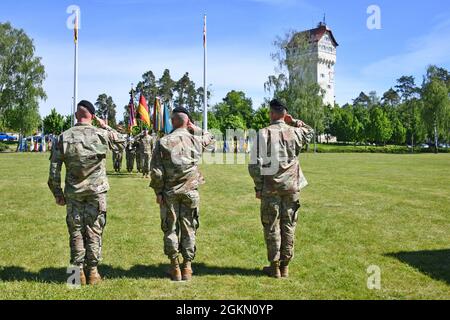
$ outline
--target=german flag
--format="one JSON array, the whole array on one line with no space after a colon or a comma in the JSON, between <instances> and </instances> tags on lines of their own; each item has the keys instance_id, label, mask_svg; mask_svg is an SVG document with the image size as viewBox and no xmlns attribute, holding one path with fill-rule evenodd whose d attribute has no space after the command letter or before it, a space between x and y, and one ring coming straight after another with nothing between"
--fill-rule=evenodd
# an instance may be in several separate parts
<instances>
[{"instance_id":1,"label":"german flag","mask_svg":"<svg viewBox=\"0 0 450 320\"><path fill-rule=\"evenodd\" d=\"M140 100L138 109L137 111L140 116L140 119L146 124L150 127L151 126L149 110L145 97L141 94L140 96Z\"/></svg>"}]
</instances>

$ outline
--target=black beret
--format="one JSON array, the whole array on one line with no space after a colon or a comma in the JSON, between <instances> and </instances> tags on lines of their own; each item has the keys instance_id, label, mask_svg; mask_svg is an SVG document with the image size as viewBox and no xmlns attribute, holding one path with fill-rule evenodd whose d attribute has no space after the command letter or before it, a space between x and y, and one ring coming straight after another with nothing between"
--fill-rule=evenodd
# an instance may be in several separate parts
<instances>
[{"instance_id":1,"label":"black beret","mask_svg":"<svg viewBox=\"0 0 450 320\"><path fill-rule=\"evenodd\" d=\"M96 115L94 114L96 113L94 105L90 102L86 100L83 100L79 102L78 105L79 106L85 107L92 115Z\"/></svg>"},{"instance_id":2,"label":"black beret","mask_svg":"<svg viewBox=\"0 0 450 320\"><path fill-rule=\"evenodd\" d=\"M281 112L285 110L288 111L288 109L282 102L277 99L275 99L271 101L270 104L271 109L274 109L276 111Z\"/></svg>"},{"instance_id":3,"label":"black beret","mask_svg":"<svg viewBox=\"0 0 450 320\"><path fill-rule=\"evenodd\" d=\"M178 107L174 109L173 112L174 113L181 113L186 114L189 118L190 120L191 118L191 116L187 109L186 109L183 107Z\"/></svg>"}]
</instances>

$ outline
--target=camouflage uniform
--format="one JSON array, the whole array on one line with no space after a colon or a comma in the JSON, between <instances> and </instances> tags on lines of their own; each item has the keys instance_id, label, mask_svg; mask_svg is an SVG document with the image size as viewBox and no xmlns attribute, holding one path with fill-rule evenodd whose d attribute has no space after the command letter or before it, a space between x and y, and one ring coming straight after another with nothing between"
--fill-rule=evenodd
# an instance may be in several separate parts
<instances>
[{"instance_id":1,"label":"camouflage uniform","mask_svg":"<svg viewBox=\"0 0 450 320\"><path fill-rule=\"evenodd\" d=\"M180 253L186 261L193 261L196 253L196 233L199 226L199 204L200 200L198 190L199 186L205 183L204 179L198 168L198 164L203 150L213 150L215 142L214 137L208 133L193 135L186 129L177 129L171 134L160 139L156 144L151 163L151 176L152 180L150 185L157 195L163 195L164 202L160 210L162 230L164 234L164 253L171 259L176 259Z\"/></svg>"},{"instance_id":2,"label":"camouflage uniform","mask_svg":"<svg viewBox=\"0 0 450 320\"><path fill-rule=\"evenodd\" d=\"M116 172L120 172L122 168L123 154L123 150L116 150L114 151L113 152L113 163L114 169Z\"/></svg>"},{"instance_id":3,"label":"camouflage uniform","mask_svg":"<svg viewBox=\"0 0 450 320\"><path fill-rule=\"evenodd\" d=\"M85 263L88 267L96 267L101 259L102 236L106 221L107 204L106 197L109 186L106 174L106 156L108 147L113 150L122 150L124 141L122 136L109 127L105 130L86 124L79 124L60 135L52 150L48 186L55 197L65 197L67 206L67 224L70 237L71 259L71 264L82 267ZM63 162L66 167L66 176L64 193L61 187L61 171Z\"/></svg>"},{"instance_id":4,"label":"camouflage uniform","mask_svg":"<svg viewBox=\"0 0 450 320\"><path fill-rule=\"evenodd\" d=\"M134 141L135 140L130 139L127 141L126 148L126 156L127 170L129 173L133 172L134 168L134 164L136 156L136 145Z\"/></svg>"},{"instance_id":5,"label":"camouflage uniform","mask_svg":"<svg viewBox=\"0 0 450 320\"><path fill-rule=\"evenodd\" d=\"M142 171L142 156L141 158L142 150L141 152L142 146L139 140L139 136L137 136L135 141L136 157L136 162L137 170L140 174Z\"/></svg>"},{"instance_id":6,"label":"camouflage uniform","mask_svg":"<svg viewBox=\"0 0 450 320\"><path fill-rule=\"evenodd\" d=\"M144 135L140 140L141 147L140 149L141 153L142 171L143 174L146 175L150 174L150 165L153 151L154 147L154 143L155 139L150 135Z\"/></svg>"},{"instance_id":7,"label":"camouflage uniform","mask_svg":"<svg viewBox=\"0 0 450 320\"><path fill-rule=\"evenodd\" d=\"M298 219L298 212L300 208L299 190L305 186L305 180L299 164L298 157L304 145L310 142L313 135L313 129L299 121L294 121L292 126L288 125L283 121L275 121L269 127L262 129L252 151L252 160L249 166L249 172L254 181L256 192L261 192L262 196L261 203L261 219L264 229L264 234L267 247L269 262L281 261L287 263L293 258L294 250L295 231Z\"/></svg>"}]
</instances>

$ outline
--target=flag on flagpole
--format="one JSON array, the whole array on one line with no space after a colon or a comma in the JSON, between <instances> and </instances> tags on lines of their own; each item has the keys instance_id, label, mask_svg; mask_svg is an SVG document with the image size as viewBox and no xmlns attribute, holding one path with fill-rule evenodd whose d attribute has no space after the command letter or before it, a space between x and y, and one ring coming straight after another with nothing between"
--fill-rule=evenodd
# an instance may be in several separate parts
<instances>
[{"instance_id":1,"label":"flag on flagpole","mask_svg":"<svg viewBox=\"0 0 450 320\"><path fill-rule=\"evenodd\" d=\"M77 43L78 41L79 25L78 15L78 11L77 10L75 14L74 31L74 42Z\"/></svg>"},{"instance_id":2,"label":"flag on flagpole","mask_svg":"<svg viewBox=\"0 0 450 320\"><path fill-rule=\"evenodd\" d=\"M203 99L203 129L206 133L208 130L208 98L207 71L207 18L206 13L204 16L203 42L204 50L204 66L203 89L204 93L203 91L204 96Z\"/></svg>"},{"instance_id":3,"label":"flag on flagpole","mask_svg":"<svg viewBox=\"0 0 450 320\"><path fill-rule=\"evenodd\" d=\"M207 29L206 18L206 14L204 17L204 21L203 36L203 43L205 49L207 45Z\"/></svg>"},{"instance_id":4,"label":"flag on flagpole","mask_svg":"<svg viewBox=\"0 0 450 320\"><path fill-rule=\"evenodd\" d=\"M164 127L163 126L163 111L161 106L161 102L160 98L156 98L155 100L153 116L153 125L155 132L159 132L163 131Z\"/></svg>"},{"instance_id":5,"label":"flag on flagpole","mask_svg":"<svg viewBox=\"0 0 450 320\"><path fill-rule=\"evenodd\" d=\"M134 103L133 92L131 92L131 97L129 107L129 127L128 125L129 132L131 132L133 128L137 126L136 115Z\"/></svg>"},{"instance_id":6,"label":"flag on flagpole","mask_svg":"<svg viewBox=\"0 0 450 320\"><path fill-rule=\"evenodd\" d=\"M165 130L163 130L165 134L169 134L173 131L173 127L171 121L171 116L168 103L164 104L164 125L163 124L164 129Z\"/></svg>"},{"instance_id":7,"label":"flag on flagpole","mask_svg":"<svg viewBox=\"0 0 450 320\"><path fill-rule=\"evenodd\" d=\"M143 122L149 126L151 126L149 110L145 97L141 94L140 96L140 100L138 109L138 113L140 116L140 118Z\"/></svg>"}]
</instances>

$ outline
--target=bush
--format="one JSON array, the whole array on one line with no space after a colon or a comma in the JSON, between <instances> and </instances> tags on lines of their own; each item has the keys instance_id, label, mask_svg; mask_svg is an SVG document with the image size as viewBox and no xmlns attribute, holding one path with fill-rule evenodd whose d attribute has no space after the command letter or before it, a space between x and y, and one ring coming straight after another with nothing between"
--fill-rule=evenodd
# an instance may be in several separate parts
<instances>
[{"instance_id":1,"label":"bush","mask_svg":"<svg viewBox=\"0 0 450 320\"><path fill-rule=\"evenodd\" d=\"M374 153L397 154L407 154L411 153L411 149L405 146L397 146L393 145L381 146L359 146L339 144L317 144L317 152L320 153ZM414 153L427 153L434 152L434 148L426 149L415 148ZM439 149L439 152L444 153L450 153L450 149ZM314 145L310 144L308 152L314 152Z\"/></svg>"},{"instance_id":2,"label":"bush","mask_svg":"<svg viewBox=\"0 0 450 320\"><path fill-rule=\"evenodd\" d=\"M8 150L9 149L8 145L7 145L4 143L0 142L0 152L4 152Z\"/></svg>"}]
</instances>

